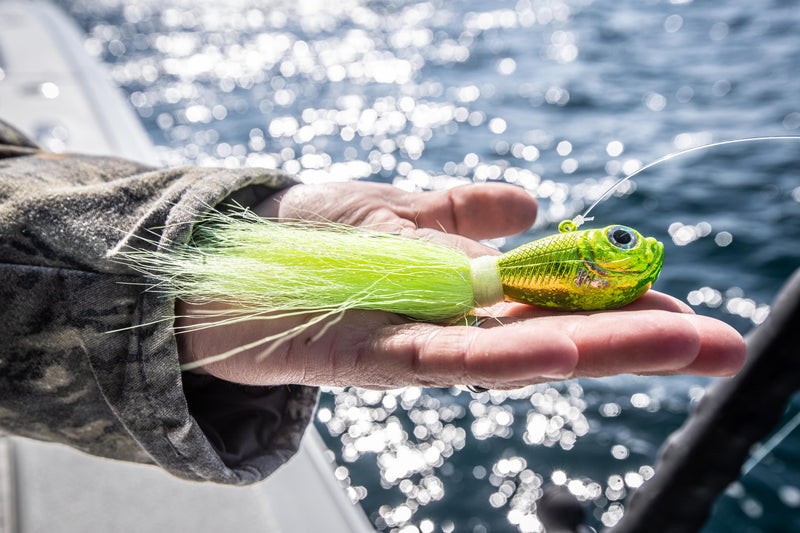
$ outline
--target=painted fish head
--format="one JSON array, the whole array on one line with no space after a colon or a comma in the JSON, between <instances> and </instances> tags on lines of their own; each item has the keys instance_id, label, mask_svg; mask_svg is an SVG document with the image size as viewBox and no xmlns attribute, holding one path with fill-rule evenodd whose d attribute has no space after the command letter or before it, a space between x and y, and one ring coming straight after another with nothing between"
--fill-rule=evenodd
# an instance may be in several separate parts
<instances>
[{"instance_id":1,"label":"painted fish head","mask_svg":"<svg viewBox=\"0 0 800 533\"><path fill-rule=\"evenodd\" d=\"M626 300L635 293L637 298L650 287L659 274L663 264L664 246L653 237L644 237L634 229L620 225L612 225L604 228L586 231L582 249L587 268L593 271L617 287L617 292L626 293Z\"/></svg>"}]
</instances>

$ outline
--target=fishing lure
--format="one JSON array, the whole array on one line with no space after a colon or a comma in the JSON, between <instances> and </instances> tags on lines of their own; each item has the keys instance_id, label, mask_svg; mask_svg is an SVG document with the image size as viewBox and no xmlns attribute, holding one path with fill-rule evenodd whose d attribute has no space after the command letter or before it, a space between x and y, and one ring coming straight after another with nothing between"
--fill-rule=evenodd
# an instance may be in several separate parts
<instances>
[{"instance_id":1,"label":"fishing lure","mask_svg":"<svg viewBox=\"0 0 800 533\"><path fill-rule=\"evenodd\" d=\"M337 312L349 309L365 309L395 312L420 321L444 321L505 300L564 310L594 310L620 307L639 297L654 283L663 263L663 245L651 237L646 238L631 228L615 225L600 229L579 230L571 221L562 222L559 233L529 243L502 255L471 259L462 251L432 242L329 223L277 222L261 218L246 210L237 215L214 212L196 229L191 242L163 252L132 252L129 256L134 267L159 280L157 289L191 302L223 300L236 303L246 313Z\"/></svg>"},{"instance_id":2,"label":"fishing lure","mask_svg":"<svg viewBox=\"0 0 800 533\"><path fill-rule=\"evenodd\" d=\"M618 224L599 229L578 230L574 221L563 221L559 227L560 233L531 242L500 256L496 261L504 299L550 308L574 311L612 309L628 304L642 295L656 279L662 267L664 246L653 237L644 237L633 229ZM474 262L487 261L482 258Z\"/></svg>"}]
</instances>

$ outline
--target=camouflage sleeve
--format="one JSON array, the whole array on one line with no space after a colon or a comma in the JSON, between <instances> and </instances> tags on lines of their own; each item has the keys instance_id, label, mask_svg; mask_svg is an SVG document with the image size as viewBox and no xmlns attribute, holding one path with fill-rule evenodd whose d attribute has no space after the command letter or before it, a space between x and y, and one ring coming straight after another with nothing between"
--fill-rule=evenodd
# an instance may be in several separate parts
<instances>
[{"instance_id":1,"label":"camouflage sleeve","mask_svg":"<svg viewBox=\"0 0 800 533\"><path fill-rule=\"evenodd\" d=\"M175 301L143 290L144 279L114 260L115 251L142 236L164 242L187 240L194 220L206 209L231 196L243 203L255 202L293 183L283 173L254 169L227 170L192 168L157 170L117 158L51 154L39 151L33 143L0 121L0 414L0 428L14 434L66 444L92 454L136 462L155 463L179 477L233 484L251 483L266 476L295 453L316 401L316 389L305 387L246 387L180 371L171 322L161 319L171 315Z\"/></svg>"}]
</instances>

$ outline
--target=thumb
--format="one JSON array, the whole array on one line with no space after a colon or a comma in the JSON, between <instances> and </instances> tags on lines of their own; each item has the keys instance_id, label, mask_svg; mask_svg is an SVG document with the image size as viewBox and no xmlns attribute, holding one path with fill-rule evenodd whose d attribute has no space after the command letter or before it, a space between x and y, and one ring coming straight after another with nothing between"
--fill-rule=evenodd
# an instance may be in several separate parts
<instances>
[{"instance_id":1,"label":"thumb","mask_svg":"<svg viewBox=\"0 0 800 533\"><path fill-rule=\"evenodd\" d=\"M461 235L473 239L484 239L512 235L527 230L535 221L537 210L537 201L522 188L507 184L482 184L463 186L443 191L409 194L407 212L399 214L416 222L419 227L440 230L448 233Z\"/></svg>"}]
</instances>

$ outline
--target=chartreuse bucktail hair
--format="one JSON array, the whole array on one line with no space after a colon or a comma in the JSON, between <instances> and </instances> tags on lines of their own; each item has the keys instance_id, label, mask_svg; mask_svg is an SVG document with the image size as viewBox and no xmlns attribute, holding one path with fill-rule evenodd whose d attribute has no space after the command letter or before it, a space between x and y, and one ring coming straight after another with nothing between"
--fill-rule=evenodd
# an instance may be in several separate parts
<instances>
[{"instance_id":1,"label":"chartreuse bucktail hair","mask_svg":"<svg viewBox=\"0 0 800 533\"><path fill-rule=\"evenodd\" d=\"M126 253L129 264L157 280L153 288L189 302L229 301L255 317L301 312L320 312L328 315L350 309L383 310L425 321L442 321L461 316L478 307L485 307L506 299L561 310L593 310L617 308L643 295L659 274L663 258L663 246L653 238L645 238L633 229L617 225L599 229L579 230L570 222L561 223L560 233L534 241L500 256L470 257L458 250L428 241L328 223L274 222L245 211L236 215L212 214L195 229L191 242L158 252L136 251Z\"/></svg>"}]
</instances>

